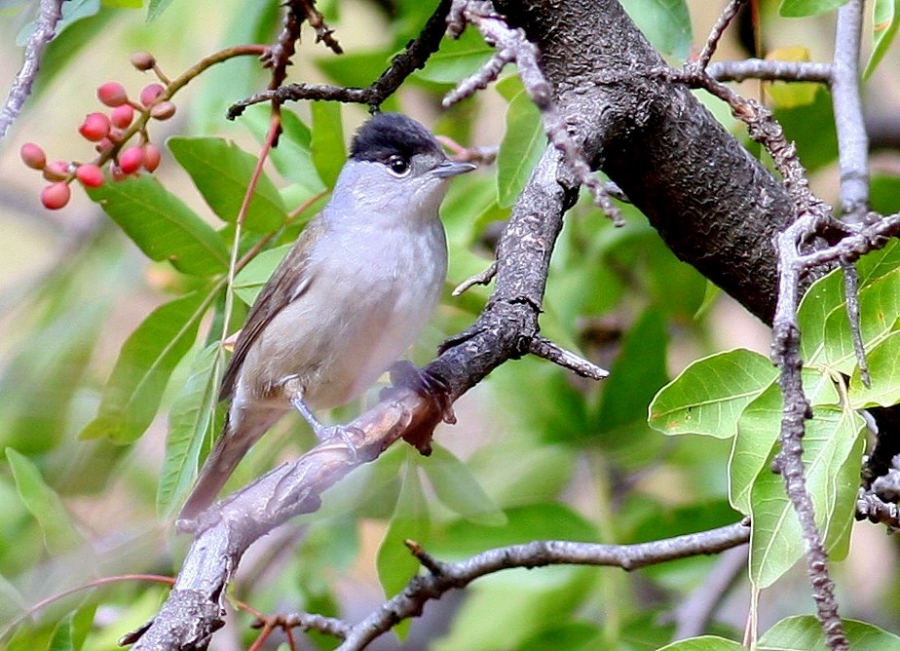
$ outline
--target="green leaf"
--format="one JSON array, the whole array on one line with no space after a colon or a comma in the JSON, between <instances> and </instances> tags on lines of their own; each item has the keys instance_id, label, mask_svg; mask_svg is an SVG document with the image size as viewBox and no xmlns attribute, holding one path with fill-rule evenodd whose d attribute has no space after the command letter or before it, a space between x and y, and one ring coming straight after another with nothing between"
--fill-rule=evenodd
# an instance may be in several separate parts
<instances>
[{"instance_id":1,"label":"green leaf","mask_svg":"<svg viewBox=\"0 0 900 651\"><path fill-rule=\"evenodd\" d=\"M104 389L98 414L82 431L81 438L109 437L115 443L125 444L133 442L145 431L155 416L168 380L177 363L190 349L195 341L200 321L207 310L211 299L209 292L198 291L156 308L131 335L122 347L118 360Z\"/></svg>"},{"instance_id":2,"label":"green leaf","mask_svg":"<svg viewBox=\"0 0 900 651\"><path fill-rule=\"evenodd\" d=\"M223 359L221 345L217 342L210 345L199 354L192 364L191 371L183 389L172 405L169 415L169 431L166 443L166 452L157 492L157 512L167 516L191 488L204 444L215 440L215 414L218 401L219 378L222 370Z\"/></svg>"},{"instance_id":3,"label":"green leaf","mask_svg":"<svg viewBox=\"0 0 900 651\"><path fill-rule=\"evenodd\" d=\"M418 463L406 461L403 480L395 510L377 555L377 569L380 582L387 598L397 594L404 588L410 579L418 573L419 563L403 542L409 539L424 545L430 541L430 521L427 502L418 472Z\"/></svg>"},{"instance_id":4,"label":"green leaf","mask_svg":"<svg viewBox=\"0 0 900 651\"><path fill-rule=\"evenodd\" d=\"M607 432L619 427L645 419L647 412L647 405L668 378L666 367L667 338L665 321L659 312L650 308L631 326L610 373L610 377L604 381L602 400L597 418L598 432Z\"/></svg>"},{"instance_id":5,"label":"green leaf","mask_svg":"<svg viewBox=\"0 0 900 651\"><path fill-rule=\"evenodd\" d=\"M439 445L435 445L431 456L418 462L426 474L437 497L444 505L471 522L492 526L501 526L508 520L504 514L485 492L465 464L460 461L447 449Z\"/></svg>"},{"instance_id":6,"label":"green leaf","mask_svg":"<svg viewBox=\"0 0 900 651\"><path fill-rule=\"evenodd\" d=\"M834 10L845 4L848 0L782 0L779 9L779 13L785 17L800 17L816 15Z\"/></svg>"},{"instance_id":7,"label":"green leaf","mask_svg":"<svg viewBox=\"0 0 900 651\"><path fill-rule=\"evenodd\" d=\"M738 421L745 408L771 386L777 376L777 371L768 359L761 355L745 349L722 352L693 362L674 380L660 390L650 405L648 423L655 429L665 434L699 434L722 438L734 437L738 431Z\"/></svg>"},{"instance_id":8,"label":"green leaf","mask_svg":"<svg viewBox=\"0 0 900 651\"><path fill-rule=\"evenodd\" d=\"M451 633L434 646L439 651L463 649L497 649L497 631L503 631L502 648L516 648L529 638L551 627L558 627L577 618L573 615L597 586L597 576L593 568L575 567L545 567L538 572L520 569L499 572L473 585L455 618ZM561 504L549 503L507 510L508 524L502 527L485 526L457 520L429 544L429 550L440 558L460 559L485 550L513 544L523 544L536 540L566 540L596 542L598 533L593 525L571 509Z\"/></svg>"},{"instance_id":9,"label":"green leaf","mask_svg":"<svg viewBox=\"0 0 900 651\"><path fill-rule=\"evenodd\" d=\"M546 502L505 509L507 523L503 526L486 525L458 519L446 527L441 537L433 541L430 546L438 556L453 558L463 558L487 549L530 542L536 540L566 540L586 542L596 542L598 535L596 526L569 507L558 503Z\"/></svg>"},{"instance_id":10,"label":"green leaf","mask_svg":"<svg viewBox=\"0 0 900 651\"><path fill-rule=\"evenodd\" d=\"M760 473L769 471L769 460L779 435L783 400L777 383L771 382L740 414L737 427L737 435L734 439L729 464L729 500L734 508L745 515L751 513L750 494L754 481Z\"/></svg>"},{"instance_id":11,"label":"green leaf","mask_svg":"<svg viewBox=\"0 0 900 651\"><path fill-rule=\"evenodd\" d=\"M503 509L547 501L553 501L570 482L579 454L569 445L536 445L524 438L501 446L485 446L476 452L467 465L493 500Z\"/></svg>"},{"instance_id":12,"label":"green leaf","mask_svg":"<svg viewBox=\"0 0 900 651\"><path fill-rule=\"evenodd\" d=\"M837 271L818 281L811 287L801 303L798 320L802 335L801 354L808 365L816 365L848 375L852 373L857 363L843 292L843 280ZM863 342L867 350L872 350L890 335L900 313L900 266L889 270L885 263L896 255L896 247L892 247L887 253L877 256L867 265L860 264L859 273L860 329Z\"/></svg>"},{"instance_id":13,"label":"green leaf","mask_svg":"<svg viewBox=\"0 0 900 651\"><path fill-rule=\"evenodd\" d=\"M66 268L56 278L48 278L34 299L48 309L37 323L27 318L29 335L25 341L16 343L13 348L15 354L6 360L0 380L0 394L4 397L1 427L2 439L23 453L36 454L48 451L58 445L66 435L73 403L77 398L93 352L109 310L114 290L103 272L121 271L121 267L102 258L109 253L101 247L89 249L99 257L95 260L81 260ZM91 292L91 301L84 301L85 292Z\"/></svg>"},{"instance_id":14,"label":"green leaf","mask_svg":"<svg viewBox=\"0 0 900 651\"><path fill-rule=\"evenodd\" d=\"M151 22L160 16L168 7L171 4L172 0L149 0L147 15L147 22Z\"/></svg>"},{"instance_id":15,"label":"green leaf","mask_svg":"<svg viewBox=\"0 0 900 651\"><path fill-rule=\"evenodd\" d=\"M206 202L219 218L228 223L235 223L247 193L258 161L258 157L240 149L233 143L220 138L206 137L191 138L173 137L167 140L167 146L180 165L187 171ZM269 178L262 172L257 181L243 225L248 231L266 233L279 228L287 218L287 212L278 190Z\"/></svg>"},{"instance_id":16,"label":"green leaf","mask_svg":"<svg viewBox=\"0 0 900 651\"><path fill-rule=\"evenodd\" d=\"M620 3L638 27L655 47L664 53L673 55L681 59L686 59L693 39L689 12L685 0L620 0Z\"/></svg>"},{"instance_id":17,"label":"green leaf","mask_svg":"<svg viewBox=\"0 0 900 651\"><path fill-rule=\"evenodd\" d=\"M900 403L900 366L896 363L900 355L900 331L894 331L885 339L867 351L867 360L871 384L868 388L862 382L859 367L855 368L851 377L848 394L851 406L858 409L879 406L892 406Z\"/></svg>"},{"instance_id":18,"label":"green leaf","mask_svg":"<svg viewBox=\"0 0 900 651\"><path fill-rule=\"evenodd\" d=\"M877 67L892 43L900 26L900 0L875 0L873 23L873 49L863 75L864 79L868 79Z\"/></svg>"},{"instance_id":19,"label":"green leaf","mask_svg":"<svg viewBox=\"0 0 900 651\"><path fill-rule=\"evenodd\" d=\"M320 178L328 188L333 187L346 159L340 104L336 102L314 101L310 103L313 124L310 145L312 160Z\"/></svg>"},{"instance_id":20,"label":"green leaf","mask_svg":"<svg viewBox=\"0 0 900 651\"><path fill-rule=\"evenodd\" d=\"M812 500L817 524L830 557L838 560L845 552L855 507L859 469L865 447L864 422L855 411L823 406L814 410L815 418L807 422L803 458L806 473L806 486ZM785 492L783 478L770 471L768 462L753 482L750 497L750 516L753 523L750 554L750 578L759 589L769 587L795 564L805 554L805 545L801 532L799 520ZM772 449L769 459L775 457Z\"/></svg>"},{"instance_id":21,"label":"green leaf","mask_svg":"<svg viewBox=\"0 0 900 651\"><path fill-rule=\"evenodd\" d=\"M728 639L715 636L703 636L681 640L663 647L658 651L745 651L746 647L738 643Z\"/></svg>"},{"instance_id":22,"label":"green leaf","mask_svg":"<svg viewBox=\"0 0 900 651\"><path fill-rule=\"evenodd\" d=\"M74 613L71 613L59 621L54 629L50 642L47 648L48 651L75 651L76 648L73 640Z\"/></svg>"},{"instance_id":23,"label":"green leaf","mask_svg":"<svg viewBox=\"0 0 900 651\"><path fill-rule=\"evenodd\" d=\"M533 169L547 148L547 140L539 112L523 89L511 99L507 110L506 119L506 130L501 142L497 158L497 190L498 202L501 208L509 207L514 204L529 178Z\"/></svg>"},{"instance_id":24,"label":"green leaf","mask_svg":"<svg viewBox=\"0 0 900 651\"><path fill-rule=\"evenodd\" d=\"M303 187L315 195L323 191L327 188L319 177L312 159L311 146L311 131L296 114L282 106L281 113L281 121L282 133L275 148L271 150L269 156L281 176ZM242 120L250 129L259 142L263 142L269 129L271 118L271 109L267 106L252 106L243 114Z\"/></svg>"},{"instance_id":25,"label":"green leaf","mask_svg":"<svg viewBox=\"0 0 900 651\"><path fill-rule=\"evenodd\" d=\"M900 177L891 175L873 173L871 180L870 198L872 209L886 215L900 211ZM873 252L864 257L863 261L877 253Z\"/></svg>"},{"instance_id":26,"label":"green leaf","mask_svg":"<svg viewBox=\"0 0 900 651\"><path fill-rule=\"evenodd\" d=\"M17 491L26 508L36 520L42 532L47 550L54 555L59 555L86 543L78 532L58 494L45 482L37 466L28 458L11 448L6 448L6 457L13 475Z\"/></svg>"},{"instance_id":27,"label":"green leaf","mask_svg":"<svg viewBox=\"0 0 900 651\"><path fill-rule=\"evenodd\" d=\"M188 274L207 276L224 272L228 268L229 256L226 246L218 234L175 195L170 193L153 177L147 175L136 178L130 178L120 182L106 183L99 188L86 190L91 199L99 204L149 258L156 261L169 260L178 270Z\"/></svg>"},{"instance_id":28,"label":"green leaf","mask_svg":"<svg viewBox=\"0 0 900 651\"><path fill-rule=\"evenodd\" d=\"M260 253L247 264L235 278L233 289L238 296L249 305L253 304L262 288L272 275L277 267L294 244L287 244Z\"/></svg>"},{"instance_id":29,"label":"green leaf","mask_svg":"<svg viewBox=\"0 0 900 651\"><path fill-rule=\"evenodd\" d=\"M377 49L369 51L346 53L339 57L329 56L316 58L315 64L333 83L345 86L356 87L366 87L378 78L380 74L390 66L391 53L390 49ZM326 103L336 105L335 101Z\"/></svg>"},{"instance_id":30,"label":"green leaf","mask_svg":"<svg viewBox=\"0 0 900 651\"><path fill-rule=\"evenodd\" d=\"M414 77L433 82L454 84L475 72L493 55L494 49L485 43L476 29L469 29L464 32L459 39L445 39L442 43L439 51L430 56L423 70L415 72Z\"/></svg>"},{"instance_id":31,"label":"green leaf","mask_svg":"<svg viewBox=\"0 0 900 651\"><path fill-rule=\"evenodd\" d=\"M809 105L815 102L820 85L814 82L793 82L775 81L765 85L765 90L778 108L794 108ZM770 60L807 63L811 60L809 48L797 45L778 47L768 52L766 58Z\"/></svg>"},{"instance_id":32,"label":"green leaf","mask_svg":"<svg viewBox=\"0 0 900 651\"><path fill-rule=\"evenodd\" d=\"M572 622L556 626L552 625L520 643L514 651L531 651L535 649L564 649L568 651L587 651L601 648L604 637L603 630L600 624L596 624L584 622Z\"/></svg>"},{"instance_id":33,"label":"green leaf","mask_svg":"<svg viewBox=\"0 0 900 651\"><path fill-rule=\"evenodd\" d=\"M820 623L813 615L801 615L786 618L777 623L762 635L756 648L760 651L800 651L823 650L827 649L824 631ZM900 651L900 637L887 632L880 628L866 622L844 619L843 623L845 632L850 643L850 651Z\"/></svg>"}]
</instances>

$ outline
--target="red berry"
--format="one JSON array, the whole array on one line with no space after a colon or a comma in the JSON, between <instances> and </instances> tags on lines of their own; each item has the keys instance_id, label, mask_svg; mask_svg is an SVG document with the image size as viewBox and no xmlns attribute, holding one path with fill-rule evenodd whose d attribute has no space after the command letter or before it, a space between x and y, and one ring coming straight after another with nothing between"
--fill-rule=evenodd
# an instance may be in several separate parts
<instances>
[{"instance_id":1,"label":"red berry","mask_svg":"<svg viewBox=\"0 0 900 651\"><path fill-rule=\"evenodd\" d=\"M33 143L27 143L22 146L20 153L21 157L25 165L33 169L42 170L46 165L46 155L41 147Z\"/></svg>"},{"instance_id":2,"label":"red berry","mask_svg":"<svg viewBox=\"0 0 900 651\"><path fill-rule=\"evenodd\" d=\"M95 164L84 164L79 166L76 172L76 178L85 186L91 188L96 188L102 186L104 182L104 177L100 168Z\"/></svg>"},{"instance_id":3,"label":"red berry","mask_svg":"<svg viewBox=\"0 0 900 651\"><path fill-rule=\"evenodd\" d=\"M155 171L159 165L161 158L161 153L158 147L153 144L148 142L143 145L143 165L146 170L151 173Z\"/></svg>"},{"instance_id":4,"label":"red berry","mask_svg":"<svg viewBox=\"0 0 900 651\"><path fill-rule=\"evenodd\" d=\"M90 141L99 142L109 134L110 125L108 117L102 113L92 113L87 115L83 123L79 128L81 135Z\"/></svg>"},{"instance_id":5,"label":"red berry","mask_svg":"<svg viewBox=\"0 0 900 651\"><path fill-rule=\"evenodd\" d=\"M126 175L130 175L139 170L143 163L143 152L141 148L136 146L132 146L124 150L119 154L118 161L121 171Z\"/></svg>"},{"instance_id":6,"label":"red berry","mask_svg":"<svg viewBox=\"0 0 900 651\"><path fill-rule=\"evenodd\" d=\"M150 106L164 93L165 89L160 84L154 83L143 88L140 94L140 103L146 107Z\"/></svg>"},{"instance_id":7,"label":"red berry","mask_svg":"<svg viewBox=\"0 0 900 651\"><path fill-rule=\"evenodd\" d=\"M176 113L176 107L171 101L160 101L152 106L150 109L150 114L152 118L162 121L170 118Z\"/></svg>"},{"instance_id":8,"label":"red berry","mask_svg":"<svg viewBox=\"0 0 900 651\"><path fill-rule=\"evenodd\" d=\"M46 180L53 181L60 181L64 180L68 177L70 164L67 161L57 160L46 165L43 170L43 175Z\"/></svg>"},{"instance_id":9,"label":"red berry","mask_svg":"<svg viewBox=\"0 0 900 651\"><path fill-rule=\"evenodd\" d=\"M156 64L155 58L148 52L140 51L132 54L130 60L133 66L140 71L147 71L153 68Z\"/></svg>"},{"instance_id":10,"label":"red berry","mask_svg":"<svg viewBox=\"0 0 900 651\"><path fill-rule=\"evenodd\" d=\"M114 108L111 113L110 120L113 126L119 128L124 129L131 125L134 115L134 110L132 106L128 104L124 104Z\"/></svg>"},{"instance_id":11,"label":"red berry","mask_svg":"<svg viewBox=\"0 0 900 651\"><path fill-rule=\"evenodd\" d=\"M99 87L97 91L98 98L102 104L111 107L118 107L126 104L128 100L127 92L123 85L117 82L107 82Z\"/></svg>"},{"instance_id":12,"label":"red berry","mask_svg":"<svg viewBox=\"0 0 900 651\"><path fill-rule=\"evenodd\" d=\"M41 201L45 208L52 210L60 209L66 205L70 199L71 193L69 185L63 182L57 182L45 187L40 194Z\"/></svg>"}]
</instances>

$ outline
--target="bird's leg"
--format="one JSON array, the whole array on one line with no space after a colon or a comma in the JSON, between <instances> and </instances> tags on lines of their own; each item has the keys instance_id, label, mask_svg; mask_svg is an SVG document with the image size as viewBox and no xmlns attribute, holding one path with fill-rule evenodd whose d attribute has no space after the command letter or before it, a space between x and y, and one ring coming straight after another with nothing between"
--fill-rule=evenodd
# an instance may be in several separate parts
<instances>
[{"instance_id":1,"label":"bird's leg","mask_svg":"<svg viewBox=\"0 0 900 651\"><path fill-rule=\"evenodd\" d=\"M349 450L355 455L356 448L349 430L341 425L329 426L322 423L312 412L303 400L303 386L297 378L290 378L284 385L284 390L291 404L310 426L317 438L322 442L326 442L336 438L341 439Z\"/></svg>"}]
</instances>

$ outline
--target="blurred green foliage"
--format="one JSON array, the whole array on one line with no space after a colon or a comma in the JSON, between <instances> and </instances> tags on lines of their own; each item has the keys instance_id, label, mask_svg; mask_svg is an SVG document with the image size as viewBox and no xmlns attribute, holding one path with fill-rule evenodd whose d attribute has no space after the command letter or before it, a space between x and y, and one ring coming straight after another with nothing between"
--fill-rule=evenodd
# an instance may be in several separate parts
<instances>
[{"instance_id":1,"label":"blurred green foliage","mask_svg":"<svg viewBox=\"0 0 900 651\"><path fill-rule=\"evenodd\" d=\"M306 221L321 207L346 155L344 143L364 111L328 104L282 108L283 134L258 185L238 243L234 223L270 121L266 106L253 107L233 126L222 118L227 105L265 87L266 77L255 59L243 58L211 68L174 99L180 108L159 178L146 176L89 191L96 206L83 235L14 299L0 356L0 506L0 644L9 649L101 649L154 614L163 588L139 581L78 593L18 621L38 601L107 574L176 571L187 542L169 536L170 521L222 422L216 390L225 359L218 341L238 328L249 304ZM749 513L760 526L754 533L751 575L758 586L772 586L798 559L803 550L777 478L769 472L780 407L771 364L757 352L716 350L716 331L733 327L707 306L708 282L673 255L632 206L621 206L628 225L617 230L584 197L569 214L554 255L541 324L545 335L612 369L610 378L596 385L533 357L503 365L459 404L461 425L439 430L435 453L427 459L399 444L328 492L321 510L285 527L237 579L236 594L259 611L306 610L336 617L377 607L377 598L348 598L348 589L375 578L386 595L396 594L420 568L402 542L412 538L441 560L460 560L497 546L547 539L630 544L723 526ZM709 574L716 560L696 557L623 575L616 570L564 567L501 572L474 583L458 600L429 605L441 615L403 625L410 649L657 649L672 641L672 612ZM469 325L488 299L485 287L451 299L449 289L489 265L492 242L545 146L539 118L514 74L435 120L441 95L486 60L492 50L471 29L458 42L448 42L385 108L419 113L465 145L486 129L486 144L500 146L496 165L455 181L443 207L451 258L446 298L414 359L426 361L439 341ZM861 262L863 329L871 353L872 389L861 387L850 352L839 282L831 276L814 285L801 314L816 419L808 443L811 486L835 556L846 554L864 430L852 407L896 403L897 246ZM123 63L130 49L149 49L161 60L203 55L230 44L270 41L280 28L278 4L235 0L224 7L150 0L137 21L131 3L65 3L76 13L49 50L34 103L74 129L79 119L54 92L103 32ZM353 47L341 58L303 42L292 77L363 86L376 78L427 19L433 4L409 0L385 3L319 3L328 18ZM829 96L821 90L812 104L775 111L809 169L828 170L837 158ZM624 2L655 45L671 57L684 58L695 39L687 4L679 0ZM293 419L280 425L249 455L229 485L234 489L309 444L309 435ZM813 640L819 628L809 617L785 619L767 632L762 648L815 648L783 645L792 635ZM665 648L736 649L742 623L732 616L715 625L718 638L699 638ZM875 208L897 211L898 176L882 175L872 184ZM898 637L860 622L851 627L852 640L878 640L878 649L897 648ZM233 301L225 297L232 249L257 254L236 272ZM784 1L781 12L813 14L841 3ZM886 598L872 618L891 622L900 604ZM846 402L830 387L837 372L851 375ZM378 24L378 39L355 36L349 29ZM882 28L876 36L880 57L894 32ZM310 634L308 644L331 649L335 641ZM670 383L670 368L681 372L685 357L699 358ZM255 632L231 633L249 646ZM341 420L359 408L353 405L332 415Z\"/></svg>"}]
</instances>

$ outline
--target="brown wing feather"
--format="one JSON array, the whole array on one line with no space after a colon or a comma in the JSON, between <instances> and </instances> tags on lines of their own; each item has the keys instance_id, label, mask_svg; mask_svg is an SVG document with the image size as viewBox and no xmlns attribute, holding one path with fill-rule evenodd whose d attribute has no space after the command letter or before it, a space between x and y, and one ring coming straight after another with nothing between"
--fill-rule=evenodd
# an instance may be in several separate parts
<instances>
[{"instance_id":1,"label":"brown wing feather","mask_svg":"<svg viewBox=\"0 0 900 651\"><path fill-rule=\"evenodd\" d=\"M224 374L219 395L220 401L231 398L238 375L249 350L260 334L278 313L306 291L312 279L307 277L305 272L308 265L308 253L315 241L319 239L324 231L317 217L305 229L261 291L253 305L244 326L239 335L231 358ZM302 278L305 285L300 291L296 291Z\"/></svg>"}]
</instances>

